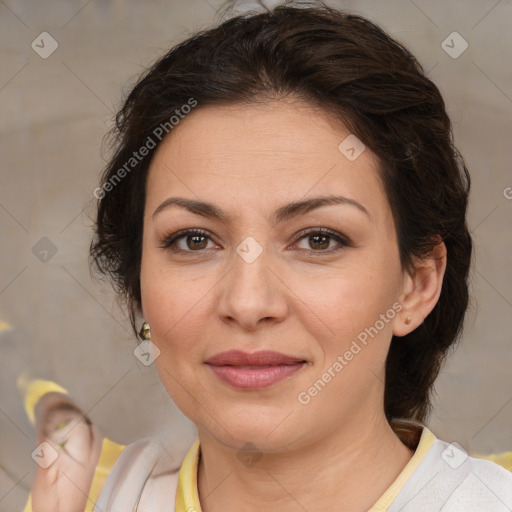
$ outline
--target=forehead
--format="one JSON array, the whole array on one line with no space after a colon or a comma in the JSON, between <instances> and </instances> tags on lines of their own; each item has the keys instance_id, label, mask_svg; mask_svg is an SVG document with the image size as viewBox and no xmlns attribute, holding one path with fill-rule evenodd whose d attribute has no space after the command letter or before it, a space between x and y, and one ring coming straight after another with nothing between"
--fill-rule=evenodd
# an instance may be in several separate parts
<instances>
[{"instance_id":1,"label":"forehead","mask_svg":"<svg viewBox=\"0 0 512 512\"><path fill-rule=\"evenodd\" d=\"M320 110L299 100L272 100L252 105L239 105L198 107L178 124L161 143L152 159L148 177L147 198L150 207L172 194L195 198L214 198L220 203L229 199L240 206L259 205L263 207L271 201L297 200L307 196L338 193L372 203L386 202L378 172L378 160L366 147L355 160L349 160L339 147L352 134Z\"/></svg>"}]
</instances>

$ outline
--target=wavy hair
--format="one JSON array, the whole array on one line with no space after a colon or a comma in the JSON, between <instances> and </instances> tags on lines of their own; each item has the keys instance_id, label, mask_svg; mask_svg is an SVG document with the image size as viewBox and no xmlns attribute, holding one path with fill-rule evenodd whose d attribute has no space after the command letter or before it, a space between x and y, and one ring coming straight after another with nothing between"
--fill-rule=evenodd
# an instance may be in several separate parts
<instances>
[{"instance_id":1,"label":"wavy hair","mask_svg":"<svg viewBox=\"0 0 512 512\"><path fill-rule=\"evenodd\" d=\"M252 103L294 95L327 113L356 135L378 157L380 174L394 218L402 267L411 271L415 257L426 257L441 238L447 249L447 265L439 301L422 324L409 334L400 338L393 337L387 358L384 404L387 419L402 418L423 422L430 412L433 384L450 349L460 337L469 298L468 283L472 244L466 221L470 178L463 158L454 145L451 124L440 92L414 56L401 44L368 19L315 2L309 8L281 5L271 9L233 16L211 28L198 32L171 49L144 73L129 93L117 115L113 133L115 150L104 171L101 184L103 193L98 201L95 235L90 248L91 265L110 278L120 297L126 300L133 328L141 306L140 275L146 176L155 147L107 191L106 187L153 133L193 98L199 109L204 106Z\"/></svg>"}]
</instances>

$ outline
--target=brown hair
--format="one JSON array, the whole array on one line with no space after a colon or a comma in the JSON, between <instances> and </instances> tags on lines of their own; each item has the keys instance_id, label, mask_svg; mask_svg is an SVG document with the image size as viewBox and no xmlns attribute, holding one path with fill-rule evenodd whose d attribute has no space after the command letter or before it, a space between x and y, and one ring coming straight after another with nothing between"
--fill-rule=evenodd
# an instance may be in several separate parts
<instances>
[{"instance_id":1,"label":"brown hair","mask_svg":"<svg viewBox=\"0 0 512 512\"><path fill-rule=\"evenodd\" d=\"M400 418L424 421L430 411L433 385L449 349L459 339L468 302L468 278L473 244L465 221L470 179L464 160L453 144L451 124L440 92L410 52L376 25L363 17L343 12L317 2L308 9L282 5L266 12L234 17L213 28L199 32L173 48L146 71L130 92L116 118L115 151L103 174L95 234L90 251L92 261L98 270L110 276L119 295L127 301L133 328L141 305L140 274L146 175L155 147L129 169L125 165L149 139L157 139L158 127L166 126L165 132L171 132L170 119L192 100L199 106L253 103L270 98L278 99L293 94L337 119L361 140L379 159L381 176L394 217L403 269L412 270L413 258L428 255L441 237L447 248L447 266L439 301L421 325L408 335L392 341L386 363L385 412L387 419ZM112 182L124 165L123 178Z\"/></svg>"}]
</instances>

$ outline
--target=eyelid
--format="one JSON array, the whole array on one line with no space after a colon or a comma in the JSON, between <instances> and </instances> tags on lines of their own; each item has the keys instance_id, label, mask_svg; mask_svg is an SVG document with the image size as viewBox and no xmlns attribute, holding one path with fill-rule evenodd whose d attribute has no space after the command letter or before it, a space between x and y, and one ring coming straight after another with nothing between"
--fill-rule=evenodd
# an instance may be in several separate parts
<instances>
[{"instance_id":1,"label":"eyelid","mask_svg":"<svg viewBox=\"0 0 512 512\"><path fill-rule=\"evenodd\" d=\"M204 236L208 238L213 241L213 237L211 235L208 231L201 228L186 228L175 232L168 235L164 236L162 242L158 245L162 248L168 248L174 243L178 240L187 236L196 235ZM202 252L200 251L183 251L186 252Z\"/></svg>"},{"instance_id":2,"label":"eyelid","mask_svg":"<svg viewBox=\"0 0 512 512\"><path fill-rule=\"evenodd\" d=\"M310 234L318 234L327 235L336 240L343 245L352 247L353 243L351 239L347 236L337 231L333 230L329 228L319 227L315 227L311 228L307 228L298 232L294 238L294 243L300 240L306 236ZM314 251L319 253L322 252L329 252L327 251Z\"/></svg>"}]
</instances>

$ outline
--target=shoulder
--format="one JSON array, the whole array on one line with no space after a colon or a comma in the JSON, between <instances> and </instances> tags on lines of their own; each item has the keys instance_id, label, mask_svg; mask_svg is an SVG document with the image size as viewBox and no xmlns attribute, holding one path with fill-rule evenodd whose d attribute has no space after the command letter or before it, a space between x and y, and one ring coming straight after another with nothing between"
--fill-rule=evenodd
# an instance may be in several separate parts
<instances>
[{"instance_id":1,"label":"shoulder","mask_svg":"<svg viewBox=\"0 0 512 512\"><path fill-rule=\"evenodd\" d=\"M464 463L466 466L459 480L461 480L447 504L453 503L457 503L460 510L469 511L475 510L482 511L489 510L495 512L508 512L512 511L512 473L494 462L473 457L469 455Z\"/></svg>"},{"instance_id":2,"label":"shoulder","mask_svg":"<svg viewBox=\"0 0 512 512\"><path fill-rule=\"evenodd\" d=\"M151 438L144 438L127 445L117 460L103 487L93 512L123 512L127 510L141 512L148 512L160 509L164 506L171 512L174 506L179 473L181 464L176 464L161 443Z\"/></svg>"},{"instance_id":3,"label":"shoulder","mask_svg":"<svg viewBox=\"0 0 512 512\"><path fill-rule=\"evenodd\" d=\"M512 473L494 462L470 456L458 443L450 443L436 438L428 452L414 472L398 497L388 511L415 512L419 510L423 512L512 512Z\"/></svg>"}]
</instances>

